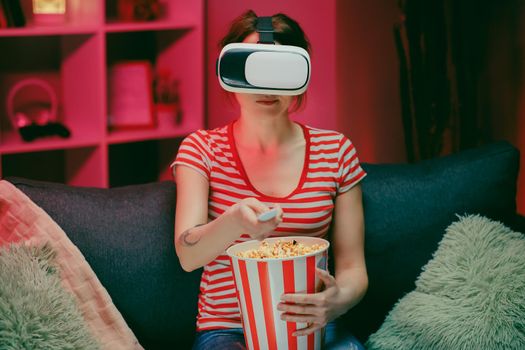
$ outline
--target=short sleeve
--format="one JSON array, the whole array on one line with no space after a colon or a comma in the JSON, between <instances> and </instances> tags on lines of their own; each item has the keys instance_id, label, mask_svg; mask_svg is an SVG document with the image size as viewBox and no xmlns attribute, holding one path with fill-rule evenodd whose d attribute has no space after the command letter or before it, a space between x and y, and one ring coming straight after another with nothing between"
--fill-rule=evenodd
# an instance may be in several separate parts
<instances>
[{"instance_id":1,"label":"short sleeve","mask_svg":"<svg viewBox=\"0 0 525 350\"><path fill-rule=\"evenodd\" d=\"M341 194L349 190L358 183L366 176L366 172L362 168L359 161L355 147L347 137L343 135L340 143L339 156L339 177L337 194Z\"/></svg>"},{"instance_id":2,"label":"short sleeve","mask_svg":"<svg viewBox=\"0 0 525 350\"><path fill-rule=\"evenodd\" d=\"M206 133L203 131L198 131L191 134L184 139L180 146L175 160L171 165L171 167L175 167L179 165L187 166L195 170L209 180L211 171L212 157L211 147L207 141Z\"/></svg>"}]
</instances>

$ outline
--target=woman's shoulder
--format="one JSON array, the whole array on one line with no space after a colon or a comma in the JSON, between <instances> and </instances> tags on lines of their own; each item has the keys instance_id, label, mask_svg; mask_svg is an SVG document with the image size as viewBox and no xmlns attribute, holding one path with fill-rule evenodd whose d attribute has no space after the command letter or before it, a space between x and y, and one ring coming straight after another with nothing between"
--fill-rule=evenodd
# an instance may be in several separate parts
<instances>
[{"instance_id":1,"label":"woman's shoulder","mask_svg":"<svg viewBox=\"0 0 525 350\"><path fill-rule=\"evenodd\" d=\"M325 142L326 141L333 141L338 140L336 141L342 142L348 139L343 133L335 130L319 128L307 125L303 125L308 131L312 140L317 141Z\"/></svg>"},{"instance_id":2,"label":"woman's shoulder","mask_svg":"<svg viewBox=\"0 0 525 350\"><path fill-rule=\"evenodd\" d=\"M199 129L189 134L186 138L189 139L196 139L203 142L207 143L207 144L219 142L227 140L228 132L228 125L210 129Z\"/></svg>"}]
</instances>

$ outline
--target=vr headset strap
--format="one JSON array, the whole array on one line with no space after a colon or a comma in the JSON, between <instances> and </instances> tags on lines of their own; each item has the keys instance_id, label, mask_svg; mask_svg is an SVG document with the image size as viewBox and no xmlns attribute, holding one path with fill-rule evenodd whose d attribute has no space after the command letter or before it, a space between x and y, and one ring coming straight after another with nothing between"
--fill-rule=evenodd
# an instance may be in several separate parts
<instances>
[{"instance_id":1,"label":"vr headset strap","mask_svg":"<svg viewBox=\"0 0 525 350\"><path fill-rule=\"evenodd\" d=\"M258 43L265 44L274 44L273 33L272 17L258 17L257 20L257 24L256 29L259 34L259 39Z\"/></svg>"}]
</instances>

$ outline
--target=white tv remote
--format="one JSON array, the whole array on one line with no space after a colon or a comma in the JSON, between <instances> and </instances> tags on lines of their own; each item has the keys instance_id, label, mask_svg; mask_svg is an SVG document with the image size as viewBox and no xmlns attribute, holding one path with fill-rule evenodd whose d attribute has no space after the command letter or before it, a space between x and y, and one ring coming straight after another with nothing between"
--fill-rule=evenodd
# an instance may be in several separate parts
<instances>
[{"instance_id":1,"label":"white tv remote","mask_svg":"<svg viewBox=\"0 0 525 350\"><path fill-rule=\"evenodd\" d=\"M262 222L268 221L272 219L277 215L278 211L279 210L275 208L263 213L258 216L258 220Z\"/></svg>"}]
</instances>

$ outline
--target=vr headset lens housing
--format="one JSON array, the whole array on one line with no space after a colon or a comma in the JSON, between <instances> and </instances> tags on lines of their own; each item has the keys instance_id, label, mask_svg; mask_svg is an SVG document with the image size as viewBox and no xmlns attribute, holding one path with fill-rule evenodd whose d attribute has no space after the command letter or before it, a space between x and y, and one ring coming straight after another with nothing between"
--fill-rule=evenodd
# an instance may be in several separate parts
<instances>
[{"instance_id":1,"label":"vr headset lens housing","mask_svg":"<svg viewBox=\"0 0 525 350\"><path fill-rule=\"evenodd\" d=\"M294 46L283 45L236 43L225 45L221 52L217 64L217 72L220 84L226 91L257 94L290 95L300 95L306 90L310 79L311 71L310 58L308 52L302 48Z\"/></svg>"}]
</instances>

